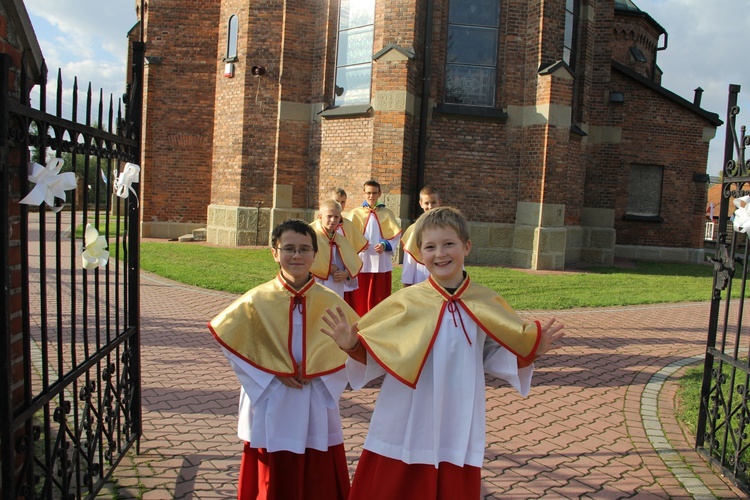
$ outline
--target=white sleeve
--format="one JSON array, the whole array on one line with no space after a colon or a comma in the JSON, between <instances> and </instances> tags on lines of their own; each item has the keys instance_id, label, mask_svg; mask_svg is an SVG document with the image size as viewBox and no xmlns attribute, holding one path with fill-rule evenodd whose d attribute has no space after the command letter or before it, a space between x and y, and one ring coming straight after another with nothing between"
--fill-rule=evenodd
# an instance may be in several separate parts
<instances>
[{"instance_id":1,"label":"white sleeve","mask_svg":"<svg viewBox=\"0 0 750 500\"><path fill-rule=\"evenodd\" d=\"M523 396L527 396L530 391L531 380L533 373L534 365L518 369L518 360L516 355L507 350L492 339L488 337L485 342L484 351L484 369L486 373L506 381Z\"/></svg>"},{"instance_id":2,"label":"white sleeve","mask_svg":"<svg viewBox=\"0 0 750 500\"><path fill-rule=\"evenodd\" d=\"M346 368L333 373L314 378L311 383L315 391L327 408L338 410L338 403L341 396L346 387L348 380Z\"/></svg>"},{"instance_id":3,"label":"white sleeve","mask_svg":"<svg viewBox=\"0 0 750 500\"><path fill-rule=\"evenodd\" d=\"M225 348L221 348L229 361L245 392L254 405L260 404L272 394L278 387L282 385L276 376L256 368Z\"/></svg>"},{"instance_id":4,"label":"white sleeve","mask_svg":"<svg viewBox=\"0 0 750 500\"><path fill-rule=\"evenodd\" d=\"M368 382L380 376L385 374L385 370L372 358L368 351L367 356L367 364L365 365L351 358L348 358L346 364L346 369L349 383L354 390L359 390Z\"/></svg>"}]
</instances>

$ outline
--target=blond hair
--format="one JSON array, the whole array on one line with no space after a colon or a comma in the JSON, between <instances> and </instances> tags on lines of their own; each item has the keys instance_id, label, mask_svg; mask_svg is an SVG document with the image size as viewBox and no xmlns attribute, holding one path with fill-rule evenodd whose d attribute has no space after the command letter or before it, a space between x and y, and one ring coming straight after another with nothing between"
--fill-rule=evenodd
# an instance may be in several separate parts
<instances>
[{"instance_id":1,"label":"blond hair","mask_svg":"<svg viewBox=\"0 0 750 500\"><path fill-rule=\"evenodd\" d=\"M422 235L425 230L435 228L449 228L454 229L461 241L465 244L469 241L469 232L467 220L459 210L453 207L444 206L442 207L437 207L424 213L416 222L414 232L418 249L422 247Z\"/></svg>"},{"instance_id":2,"label":"blond hair","mask_svg":"<svg viewBox=\"0 0 750 500\"><path fill-rule=\"evenodd\" d=\"M342 208L340 203L333 199L326 199L320 203L319 210L321 212L323 208L327 208L337 210L340 212L342 211Z\"/></svg>"}]
</instances>

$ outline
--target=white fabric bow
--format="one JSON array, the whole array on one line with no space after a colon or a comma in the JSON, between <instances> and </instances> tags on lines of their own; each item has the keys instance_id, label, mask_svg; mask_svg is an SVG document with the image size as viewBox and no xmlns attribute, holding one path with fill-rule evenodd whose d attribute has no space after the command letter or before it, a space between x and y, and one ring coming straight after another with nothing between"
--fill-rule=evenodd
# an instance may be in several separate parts
<instances>
[{"instance_id":1,"label":"white fabric bow","mask_svg":"<svg viewBox=\"0 0 750 500\"><path fill-rule=\"evenodd\" d=\"M744 196L733 201L736 208L733 219L733 225L735 232L747 233L747 230L750 226L750 196Z\"/></svg>"},{"instance_id":2,"label":"white fabric bow","mask_svg":"<svg viewBox=\"0 0 750 500\"><path fill-rule=\"evenodd\" d=\"M76 177L74 172L59 173L64 163L63 159L59 158L53 158L44 166L34 162L29 163L30 174L27 179L36 184L32 190L19 202L23 204L36 205L41 205L44 201L55 212L60 211L63 207L54 205L56 197L66 202L66 190L75 189L77 185Z\"/></svg>"},{"instance_id":3,"label":"white fabric bow","mask_svg":"<svg viewBox=\"0 0 750 500\"><path fill-rule=\"evenodd\" d=\"M82 253L82 265L84 269L94 269L106 265L109 258L109 253L106 249L108 245L107 239L99 234L98 230L90 224L86 224L84 239L84 249Z\"/></svg>"},{"instance_id":4,"label":"white fabric bow","mask_svg":"<svg viewBox=\"0 0 750 500\"><path fill-rule=\"evenodd\" d=\"M131 184L139 182L139 175L140 169L139 165L131 163L126 163L123 170L115 180L114 185L114 189L115 193L118 197L126 199L131 191L136 197L136 201L138 202L136 191L133 188Z\"/></svg>"}]
</instances>

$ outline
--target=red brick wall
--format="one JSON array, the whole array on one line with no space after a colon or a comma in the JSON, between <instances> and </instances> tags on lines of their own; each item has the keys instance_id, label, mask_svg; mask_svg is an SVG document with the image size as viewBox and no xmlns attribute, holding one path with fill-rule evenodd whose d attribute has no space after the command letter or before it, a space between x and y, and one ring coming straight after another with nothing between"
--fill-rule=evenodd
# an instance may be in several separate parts
<instances>
[{"instance_id":1,"label":"red brick wall","mask_svg":"<svg viewBox=\"0 0 750 500\"><path fill-rule=\"evenodd\" d=\"M144 126L142 178L143 193L141 200L143 222L205 222L207 213L206 208L210 200L211 172L211 147L213 140L213 130L220 0L176 0L169 2L149 2L146 14L146 57L161 57L161 64L146 64L144 94Z\"/></svg>"},{"instance_id":2,"label":"red brick wall","mask_svg":"<svg viewBox=\"0 0 750 500\"><path fill-rule=\"evenodd\" d=\"M10 409L17 409L24 404L23 323L23 305L21 235L21 206L19 201L25 194L21 194L21 178L27 175L26 165L22 165L21 151L10 144L4 167L9 170L3 173L3 179L9 183L1 188L7 190L8 195L7 199L8 233L2 242L6 247L6 260L1 264L7 266L6 275L8 281L3 283L6 300L4 316L8 321L8 331L2 332L3 344L7 341L11 351L3 354L9 361ZM10 70L8 82L8 90L11 98L17 101L21 98L20 79L22 54L23 48L19 40L18 27L9 22L4 9L0 9L0 51L10 57ZM12 467L19 470L25 457L22 453L17 453ZM29 91L39 82L29 82ZM24 432L21 428L12 439L18 437ZM0 497L4 498L2 485L0 485ZM34 64L34 61L27 61L27 65ZM12 446L9 442L2 446Z\"/></svg>"}]
</instances>

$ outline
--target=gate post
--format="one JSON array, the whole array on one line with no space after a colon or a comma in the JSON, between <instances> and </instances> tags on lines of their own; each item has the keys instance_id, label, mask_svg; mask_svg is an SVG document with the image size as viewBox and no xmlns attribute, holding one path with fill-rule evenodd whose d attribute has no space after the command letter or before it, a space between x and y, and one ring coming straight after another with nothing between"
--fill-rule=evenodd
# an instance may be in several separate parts
<instances>
[{"instance_id":1,"label":"gate post","mask_svg":"<svg viewBox=\"0 0 750 500\"><path fill-rule=\"evenodd\" d=\"M22 359L23 355L23 315L21 285L20 204L20 178L22 174L17 156L18 150L11 150L8 143L8 131L10 88L9 83L12 67L11 56L0 53L0 174L2 178L0 192L0 254L2 290L0 297L3 327L0 331L0 423L0 471L0 498L13 498L16 482L15 478L20 466L15 450L16 430L12 426L14 410L24 398L23 387Z\"/></svg>"},{"instance_id":2,"label":"gate post","mask_svg":"<svg viewBox=\"0 0 750 500\"><path fill-rule=\"evenodd\" d=\"M129 234L128 273L129 284L129 326L136 329L136 333L132 338L133 345L131 350L133 354L132 365L134 385L134 399L131 418L134 432L138 437L136 443L136 453L140 453L140 437L142 433L141 375L140 299L140 233L141 229L140 218L140 208L137 199L129 195L128 200ZM143 166L142 155L142 143L141 139L143 96L143 80L145 53L145 42L133 42L132 69L133 73L132 88L132 97L128 127L128 133L138 138L137 150L134 156ZM133 187L139 194L139 198L144 199L138 182Z\"/></svg>"},{"instance_id":3,"label":"gate post","mask_svg":"<svg viewBox=\"0 0 750 500\"><path fill-rule=\"evenodd\" d=\"M724 156L724 162L722 170L722 193L719 212L719 223L716 248L714 278L712 286L712 295L708 326L706 356L704 362L703 378L701 392L699 416L696 432L696 448L704 447L707 419L709 409L703 396L709 393L711 384L711 372L714 362L714 357L711 350L716 347L716 342L721 301L721 290L725 287L718 281L719 271L732 272L728 269L724 270L724 264L723 260L728 247L727 238L727 227L729 198L723 195L723 186L732 180L727 177L727 165L734 157L733 126L732 113L737 104L740 85L730 84L727 109L726 132Z\"/></svg>"}]
</instances>

